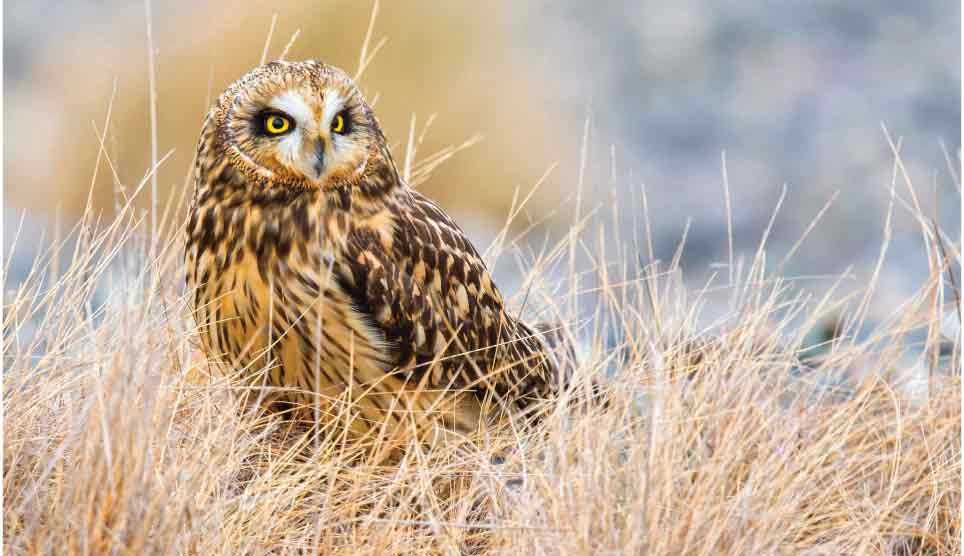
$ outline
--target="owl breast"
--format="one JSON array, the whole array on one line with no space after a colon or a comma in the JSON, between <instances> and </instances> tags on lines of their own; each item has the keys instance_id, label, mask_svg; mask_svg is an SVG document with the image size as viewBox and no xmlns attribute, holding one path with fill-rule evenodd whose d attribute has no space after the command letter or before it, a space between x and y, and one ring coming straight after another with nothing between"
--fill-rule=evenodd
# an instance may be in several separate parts
<instances>
[{"instance_id":1,"label":"owl breast","mask_svg":"<svg viewBox=\"0 0 964 556\"><path fill-rule=\"evenodd\" d=\"M378 382L391 367L390 350L377 330L370 326L331 277L339 270L332 263L332 251L318 220L308 215L322 213L319 207L307 203L300 206L254 207L242 205L232 208L219 205L198 208L198 220L216 233L198 233L187 253L189 287L194 288L193 307L204 349L218 358L243 384L262 388L259 393L263 401L286 404L295 414L337 413L339 400L347 397L353 385L363 389ZM228 230L238 214L243 221L242 229Z\"/></svg>"},{"instance_id":2,"label":"owl breast","mask_svg":"<svg viewBox=\"0 0 964 556\"><path fill-rule=\"evenodd\" d=\"M222 204L196 207L194 225L198 232L190 235L187 253L188 288L193 289L192 304L203 347L237 382L249 390L245 397L284 411L298 419L346 422L352 434L363 435L375 430L398 430L407 421L415 421L438 408L438 397L419 391L419 385L408 384L394 371L398 352L371 319L357 307L336 277L344 270L339 267L339 239L345 235L345 221L327 213L319 202L256 207L241 205L232 209ZM470 424L478 421L478 405L472 397L470 405L454 411Z\"/></svg>"}]
</instances>

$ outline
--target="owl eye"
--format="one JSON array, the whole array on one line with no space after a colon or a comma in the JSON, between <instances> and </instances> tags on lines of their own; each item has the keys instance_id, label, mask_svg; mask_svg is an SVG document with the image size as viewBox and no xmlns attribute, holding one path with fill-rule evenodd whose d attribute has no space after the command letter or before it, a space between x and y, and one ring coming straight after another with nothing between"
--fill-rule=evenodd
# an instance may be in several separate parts
<instances>
[{"instance_id":1,"label":"owl eye","mask_svg":"<svg viewBox=\"0 0 964 556\"><path fill-rule=\"evenodd\" d=\"M332 132L339 134L344 134L348 132L348 126L345 111L336 115L332 122Z\"/></svg>"},{"instance_id":2,"label":"owl eye","mask_svg":"<svg viewBox=\"0 0 964 556\"><path fill-rule=\"evenodd\" d=\"M264 117L263 124L266 132L271 135L281 135L291 130L291 122L289 118L278 114L269 114Z\"/></svg>"}]
</instances>

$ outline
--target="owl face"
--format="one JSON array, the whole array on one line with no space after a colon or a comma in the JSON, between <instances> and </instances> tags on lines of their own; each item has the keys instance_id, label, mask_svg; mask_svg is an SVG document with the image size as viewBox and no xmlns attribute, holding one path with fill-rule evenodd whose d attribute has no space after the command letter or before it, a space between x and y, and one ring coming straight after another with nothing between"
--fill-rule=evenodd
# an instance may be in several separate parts
<instances>
[{"instance_id":1,"label":"owl face","mask_svg":"<svg viewBox=\"0 0 964 556\"><path fill-rule=\"evenodd\" d=\"M363 177L373 159L385 156L383 136L372 111L351 79L339 69L314 61L301 62L273 62L252 70L223 93L214 112L220 143L226 146L226 154L238 169L259 181L267 180L297 188L328 189L355 182Z\"/></svg>"}]
</instances>

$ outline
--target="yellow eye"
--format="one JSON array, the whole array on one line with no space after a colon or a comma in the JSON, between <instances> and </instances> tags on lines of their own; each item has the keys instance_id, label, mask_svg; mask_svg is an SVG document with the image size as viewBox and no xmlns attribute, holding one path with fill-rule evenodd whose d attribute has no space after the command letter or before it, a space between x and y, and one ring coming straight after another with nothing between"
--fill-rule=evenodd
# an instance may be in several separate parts
<instances>
[{"instance_id":1,"label":"yellow eye","mask_svg":"<svg viewBox=\"0 0 964 556\"><path fill-rule=\"evenodd\" d=\"M272 114L265 117L264 126L267 132L274 135L282 134L288 131L291 126L290 120L286 117L275 114Z\"/></svg>"},{"instance_id":2,"label":"yellow eye","mask_svg":"<svg viewBox=\"0 0 964 556\"><path fill-rule=\"evenodd\" d=\"M335 116L332 125L332 129L334 132L339 134L344 133L345 129L345 120L341 113Z\"/></svg>"}]
</instances>

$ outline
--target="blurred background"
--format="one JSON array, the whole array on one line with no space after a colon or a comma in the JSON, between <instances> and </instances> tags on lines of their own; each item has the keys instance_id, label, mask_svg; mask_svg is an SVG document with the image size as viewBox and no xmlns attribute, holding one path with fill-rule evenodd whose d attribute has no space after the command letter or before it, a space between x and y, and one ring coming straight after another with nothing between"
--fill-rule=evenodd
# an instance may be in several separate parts
<instances>
[{"instance_id":1,"label":"blurred background","mask_svg":"<svg viewBox=\"0 0 964 556\"><path fill-rule=\"evenodd\" d=\"M709 267L728 258L721 153L726 152L737 253L752 256L785 184L788 193L770 238L768 253L779 262L833 193L840 195L785 271L792 275L838 274L855 264L853 284L865 284L880 248L894 159L881 125L902 142L902 156L924 206L955 239L960 232L960 195L950 168L960 168L960 4L952 0L793 0L779 3L727 0L566 2L382 2L371 43L388 38L361 81L398 156L402 158L413 113L420 128L434 114L434 122L418 152L424 156L480 133L485 139L444 165L421 187L457 219L483 249L506 220L515 189L528 192L551 165L557 164L515 227L550 216L530 237L535 245L566 232L573 218L584 131L589 129L582 192L583 212L599 206L599 217L624 234L637 234L641 187L645 185L658 259L670 259L688 219L692 219L682 265L694 284L701 284ZM143 1L4 1L4 247L24 214L25 222L8 285L26 273L39 232L66 229L80 214L87 197L99 145L92 123L102 127L115 82L116 86L107 147L119 180L102 164L93 191L96 206L110 215L116 187L134 188L150 166L147 23ZM158 152L175 151L158 172L162 200L182 194L200 123L212 97L259 62L274 13L278 15L267 58L277 58L297 30L288 59L319 59L355 71L372 4L355 0L247 2L167 0L151 6L158 103ZM927 259L915 220L898 205L893 239L877 300L885 308L915 290L927 273ZM520 285L517 263L499 260L495 272L510 294ZM627 214L614 223L613 206ZM818 290L830 280L808 284Z\"/></svg>"}]
</instances>

